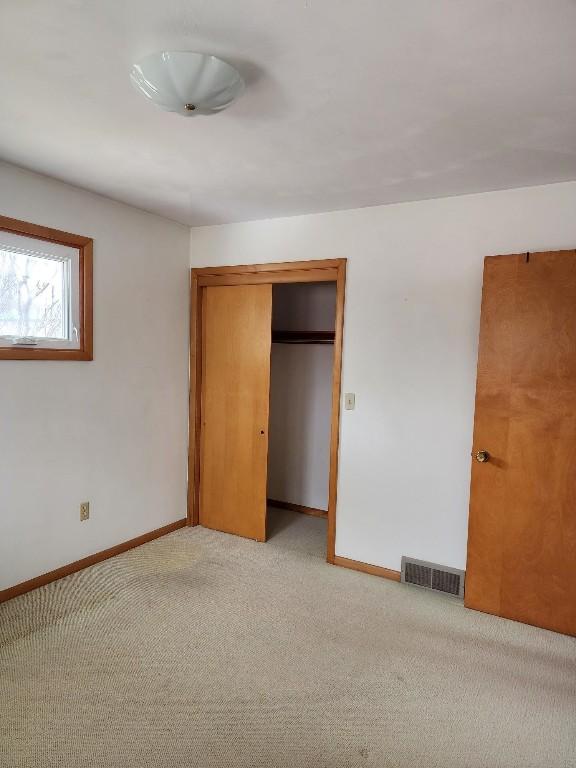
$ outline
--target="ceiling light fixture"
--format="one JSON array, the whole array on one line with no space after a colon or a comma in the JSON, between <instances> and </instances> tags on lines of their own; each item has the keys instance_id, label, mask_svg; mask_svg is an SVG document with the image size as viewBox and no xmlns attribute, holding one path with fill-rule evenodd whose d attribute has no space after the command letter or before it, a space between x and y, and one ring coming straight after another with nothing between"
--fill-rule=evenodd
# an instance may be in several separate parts
<instances>
[{"instance_id":1,"label":"ceiling light fixture","mask_svg":"<svg viewBox=\"0 0 576 768\"><path fill-rule=\"evenodd\" d=\"M183 51L164 51L148 55L132 66L130 74L131 81L138 91L162 109L186 116L202 114L207 115L221 111L231 105L233 101L241 95L245 86L244 81L236 69L224 61L212 55Z\"/></svg>"}]
</instances>

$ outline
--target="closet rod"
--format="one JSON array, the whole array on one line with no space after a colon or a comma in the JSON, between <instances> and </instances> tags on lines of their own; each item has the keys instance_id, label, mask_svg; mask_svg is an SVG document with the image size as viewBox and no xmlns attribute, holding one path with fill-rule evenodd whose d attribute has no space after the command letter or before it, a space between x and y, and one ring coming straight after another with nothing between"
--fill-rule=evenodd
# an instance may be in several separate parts
<instances>
[{"instance_id":1,"label":"closet rod","mask_svg":"<svg viewBox=\"0 0 576 768\"><path fill-rule=\"evenodd\" d=\"M334 331L284 331L272 330L272 343L307 344L333 344L335 336Z\"/></svg>"}]
</instances>

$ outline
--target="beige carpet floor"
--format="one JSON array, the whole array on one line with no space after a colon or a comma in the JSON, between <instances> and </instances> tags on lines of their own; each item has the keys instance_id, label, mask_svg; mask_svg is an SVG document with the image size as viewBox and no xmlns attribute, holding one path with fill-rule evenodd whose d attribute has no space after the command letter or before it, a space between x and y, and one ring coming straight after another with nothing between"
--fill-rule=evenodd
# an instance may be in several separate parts
<instances>
[{"instance_id":1,"label":"beige carpet floor","mask_svg":"<svg viewBox=\"0 0 576 768\"><path fill-rule=\"evenodd\" d=\"M574 768L576 764L576 641L560 635L469 611L448 597L327 565L323 560L325 520L275 512L271 541L261 544L199 528L180 531L0 606L0 766L8 768L224 768L228 766L282 768Z\"/></svg>"}]
</instances>

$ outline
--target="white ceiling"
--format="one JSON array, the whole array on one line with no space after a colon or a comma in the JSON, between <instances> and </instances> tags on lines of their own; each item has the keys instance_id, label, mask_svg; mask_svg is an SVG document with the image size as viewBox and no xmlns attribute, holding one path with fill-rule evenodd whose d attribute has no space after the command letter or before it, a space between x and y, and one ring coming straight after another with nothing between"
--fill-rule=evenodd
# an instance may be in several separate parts
<instances>
[{"instance_id":1,"label":"white ceiling","mask_svg":"<svg viewBox=\"0 0 576 768\"><path fill-rule=\"evenodd\" d=\"M567 0L2 0L0 4L0 158L193 225L283 216L576 179L576 1ZM127 74L131 61L160 49L187 49L215 53L238 66L249 88L241 100L220 115L186 118L160 111L133 91Z\"/></svg>"}]
</instances>

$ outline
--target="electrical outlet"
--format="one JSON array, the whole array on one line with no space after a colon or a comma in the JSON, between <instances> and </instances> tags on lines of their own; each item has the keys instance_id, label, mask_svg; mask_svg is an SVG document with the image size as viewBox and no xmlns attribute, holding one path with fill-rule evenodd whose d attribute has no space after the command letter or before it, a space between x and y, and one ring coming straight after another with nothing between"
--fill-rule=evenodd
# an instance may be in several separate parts
<instances>
[{"instance_id":1,"label":"electrical outlet","mask_svg":"<svg viewBox=\"0 0 576 768\"><path fill-rule=\"evenodd\" d=\"M84 502L80 504L80 519L81 521L85 521L89 519L90 514L89 507L89 502Z\"/></svg>"}]
</instances>

